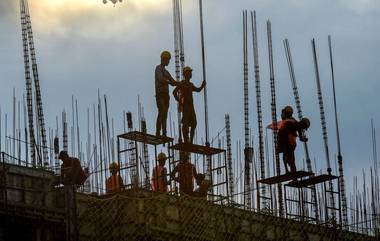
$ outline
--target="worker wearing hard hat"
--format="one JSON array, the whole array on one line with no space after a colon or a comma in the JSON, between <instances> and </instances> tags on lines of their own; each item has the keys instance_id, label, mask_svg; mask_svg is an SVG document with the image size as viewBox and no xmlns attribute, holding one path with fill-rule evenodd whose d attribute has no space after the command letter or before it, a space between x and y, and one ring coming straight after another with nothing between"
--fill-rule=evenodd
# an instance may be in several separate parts
<instances>
[{"instance_id":1,"label":"worker wearing hard hat","mask_svg":"<svg viewBox=\"0 0 380 241\"><path fill-rule=\"evenodd\" d=\"M167 191L167 187L168 183L167 178L167 170L165 166L165 163L167 159L166 155L164 153L160 153L157 157L158 165L153 169L152 178L152 187L153 191L157 192L166 193Z\"/></svg>"},{"instance_id":2,"label":"worker wearing hard hat","mask_svg":"<svg viewBox=\"0 0 380 241\"><path fill-rule=\"evenodd\" d=\"M110 164L110 170L111 176L107 179L106 184L106 190L107 194L110 194L117 193L123 190L124 188L123 180L119 174L120 168L118 164L119 163L114 162Z\"/></svg>"},{"instance_id":3,"label":"worker wearing hard hat","mask_svg":"<svg viewBox=\"0 0 380 241\"><path fill-rule=\"evenodd\" d=\"M170 101L169 92L169 85L176 86L177 83L172 77L165 67L169 64L171 58L171 54L167 51L163 51L161 54L161 61L160 65L156 66L155 73L155 92L156 102L158 110L158 114L156 122L156 135L159 136L162 129L162 135L166 137L167 115L169 107L169 99Z\"/></svg>"},{"instance_id":4,"label":"worker wearing hard hat","mask_svg":"<svg viewBox=\"0 0 380 241\"><path fill-rule=\"evenodd\" d=\"M297 144L296 139L299 135L299 139L304 142L307 142L308 139L305 137L304 132L306 130L310 127L310 122L308 118L302 118L301 121L298 121L293 118L293 110L291 106L286 106L282 111L282 120L277 126L278 133L277 146L277 153L283 153L283 160L286 173L289 173L288 165L290 167L290 171L294 176L296 172L295 157L294 152Z\"/></svg>"},{"instance_id":5,"label":"worker wearing hard hat","mask_svg":"<svg viewBox=\"0 0 380 241\"><path fill-rule=\"evenodd\" d=\"M193 92L200 92L205 86L207 82L203 81L200 87L197 87L190 81L192 77L192 70L189 66L183 68L183 74L184 80L180 82L180 84L174 89L173 94L175 98L180 104L182 112L182 131L184 138L184 142L188 142L193 143L194 134L197 124L196 115L194 107L193 98ZM189 127L190 129L190 138L189 135Z\"/></svg>"}]
</instances>

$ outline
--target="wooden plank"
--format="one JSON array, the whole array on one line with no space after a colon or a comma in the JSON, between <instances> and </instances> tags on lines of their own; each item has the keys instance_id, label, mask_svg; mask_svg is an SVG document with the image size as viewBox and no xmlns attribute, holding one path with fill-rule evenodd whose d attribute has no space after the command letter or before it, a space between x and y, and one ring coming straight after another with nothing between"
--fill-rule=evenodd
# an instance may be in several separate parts
<instances>
[{"instance_id":1,"label":"wooden plank","mask_svg":"<svg viewBox=\"0 0 380 241\"><path fill-rule=\"evenodd\" d=\"M172 149L181 151L186 152L195 153L203 155L213 155L221 153L226 151L224 149L220 149L211 147L204 146L188 143L180 143L170 147Z\"/></svg>"},{"instance_id":2,"label":"wooden plank","mask_svg":"<svg viewBox=\"0 0 380 241\"><path fill-rule=\"evenodd\" d=\"M331 175L323 174L324 175L314 176L304 180L297 181L293 181L288 184L287 185L291 187L302 188L302 187L306 187L320 183L336 179L339 177Z\"/></svg>"},{"instance_id":3,"label":"wooden plank","mask_svg":"<svg viewBox=\"0 0 380 241\"><path fill-rule=\"evenodd\" d=\"M301 178L313 175L313 173L304 171L297 171L295 176L291 173L287 173L279 176L276 176L260 180L258 182L265 184L273 185L274 184L285 182L292 180L295 178Z\"/></svg>"},{"instance_id":4,"label":"wooden plank","mask_svg":"<svg viewBox=\"0 0 380 241\"><path fill-rule=\"evenodd\" d=\"M117 136L120 138L135 141L142 143L153 145L159 145L167 143L172 142L174 139L170 137L161 136L157 136L141 132L137 131L133 131Z\"/></svg>"}]
</instances>

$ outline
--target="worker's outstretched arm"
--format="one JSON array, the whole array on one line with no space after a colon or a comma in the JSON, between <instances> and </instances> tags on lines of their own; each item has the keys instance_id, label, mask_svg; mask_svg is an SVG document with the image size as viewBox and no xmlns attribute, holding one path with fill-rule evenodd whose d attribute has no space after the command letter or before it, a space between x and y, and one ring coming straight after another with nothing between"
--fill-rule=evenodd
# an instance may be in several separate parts
<instances>
[{"instance_id":1,"label":"worker's outstretched arm","mask_svg":"<svg viewBox=\"0 0 380 241\"><path fill-rule=\"evenodd\" d=\"M202 91L203 89L206 85L206 81L205 80L201 83L203 84L199 87L195 87L194 85L193 91L198 92Z\"/></svg>"},{"instance_id":2,"label":"worker's outstretched arm","mask_svg":"<svg viewBox=\"0 0 380 241\"><path fill-rule=\"evenodd\" d=\"M164 75L165 79L168 83L169 84L173 86L178 86L179 84L180 83L175 80L174 79L171 75L167 70L165 70Z\"/></svg>"}]
</instances>

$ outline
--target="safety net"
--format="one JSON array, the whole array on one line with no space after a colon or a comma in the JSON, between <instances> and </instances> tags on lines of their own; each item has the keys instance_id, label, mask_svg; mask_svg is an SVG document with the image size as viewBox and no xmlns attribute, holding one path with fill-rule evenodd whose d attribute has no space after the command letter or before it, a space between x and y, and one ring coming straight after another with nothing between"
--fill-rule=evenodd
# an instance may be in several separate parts
<instances>
[{"instance_id":1,"label":"safety net","mask_svg":"<svg viewBox=\"0 0 380 241\"><path fill-rule=\"evenodd\" d=\"M376 240L372 237L345 231L335 228L301 222L272 216L267 214L243 210L234 206L211 202L201 198L196 198L184 195L175 195L165 194L150 196L142 192L133 194L118 194L110 196L77 195L78 215L77 217L79 240L99 241L124 240L253 240L319 240Z\"/></svg>"}]
</instances>

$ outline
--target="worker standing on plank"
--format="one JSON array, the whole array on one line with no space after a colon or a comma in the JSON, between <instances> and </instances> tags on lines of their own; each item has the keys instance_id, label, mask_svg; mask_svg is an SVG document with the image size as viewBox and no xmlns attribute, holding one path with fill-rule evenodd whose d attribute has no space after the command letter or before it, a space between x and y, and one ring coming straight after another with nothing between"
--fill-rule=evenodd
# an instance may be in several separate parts
<instances>
[{"instance_id":1,"label":"worker standing on plank","mask_svg":"<svg viewBox=\"0 0 380 241\"><path fill-rule=\"evenodd\" d=\"M172 77L165 67L169 64L171 58L171 54L167 51L163 51L161 54L161 61L160 65L156 66L155 73L155 92L156 102L158 110L158 114L156 122L156 136L160 136L162 129L162 136L166 136L167 132L167 117L169 106L170 101L169 90L169 85L176 86L177 83Z\"/></svg>"},{"instance_id":2,"label":"worker standing on plank","mask_svg":"<svg viewBox=\"0 0 380 241\"><path fill-rule=\"evenodd\" d=\"M173 94L175 98L180 104L182 112L182 131L185 143L193 143L194 136L197 123L195 110L194 108L193 97L192 92L200 92L206 86L206 82L203 80L201 87L195 87L193 83L190 81L192 77L192 69L188 66L183 68L183 72L184 80L180 82L178 86L174 89ZM189 135L189 127L190 129L190 138Z\"/></svg>"},{"instance_id":3,"label":"worker standing on plank","mask_svg":"<svg viewBox=\"0 0 380 241\"><path fill-rule=\"evenodd\" d=\"M167 178L167 170L165 166L165 163L167 159L166 155L164 153L160 153L157 158L159 165L158 165L153 169L152 178L152 187L153 191L157 192L166 193L167 191L167 187L168 183Z\"/></svg>"}]
</instances>

